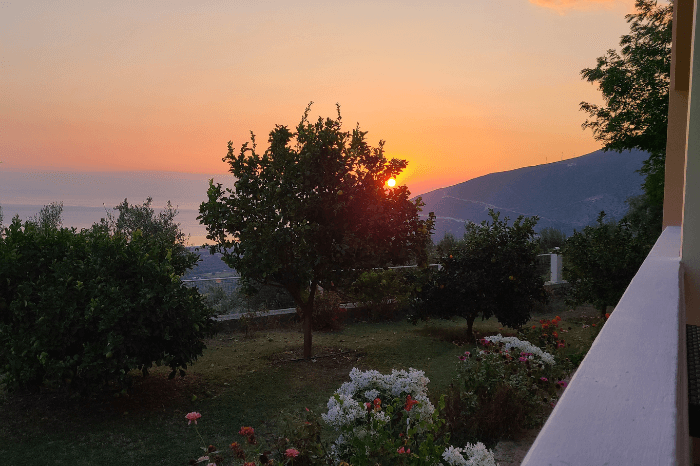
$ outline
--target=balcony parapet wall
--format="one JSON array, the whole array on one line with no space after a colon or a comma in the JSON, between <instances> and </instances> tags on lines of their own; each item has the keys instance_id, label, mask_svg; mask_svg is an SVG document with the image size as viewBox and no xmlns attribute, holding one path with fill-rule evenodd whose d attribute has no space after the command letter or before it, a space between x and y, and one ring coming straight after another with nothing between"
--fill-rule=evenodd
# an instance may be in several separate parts
<instances>
[{"instance_id":1,"label":"balcony parapet wall","mask_svg":"<svg viewBox=\"0 0 700 466\"><path fill-rule=\"evenodd\" d=\"M689 452L687 376L686 363L685 311L683 303L683 271L679 259L681 227L667 227L646 259L603 328L523 461L522 466L671 465L690 465Z\"/></svg>"}]
</instances>

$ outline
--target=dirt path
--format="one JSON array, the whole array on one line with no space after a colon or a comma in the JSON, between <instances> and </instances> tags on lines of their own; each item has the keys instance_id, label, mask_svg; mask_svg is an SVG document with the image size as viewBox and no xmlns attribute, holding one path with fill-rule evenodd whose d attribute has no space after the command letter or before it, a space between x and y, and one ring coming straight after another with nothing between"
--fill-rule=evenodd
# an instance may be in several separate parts
<instances>
[{"instance_id":1,"label":"dirt path","mask_svg":"<svg viewBox=\"0 0 700 466\"><path fill-rule=\"evenodd\" d=\"M522 433L517 439L499 442L493 450L495 459L499 466L519 466L526 455L529 449L534 442L540 430L540 428L528 430Z\"/></svg>"}]
</instances>

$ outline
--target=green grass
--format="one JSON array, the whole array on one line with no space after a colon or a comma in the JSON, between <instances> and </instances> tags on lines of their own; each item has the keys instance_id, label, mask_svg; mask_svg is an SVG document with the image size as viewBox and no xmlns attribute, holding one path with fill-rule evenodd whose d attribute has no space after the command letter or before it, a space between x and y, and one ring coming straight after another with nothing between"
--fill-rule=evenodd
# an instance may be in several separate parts
<instances>
[{"instance_id":1,"label":"green grass","mask_svg":"<svg viewBox=\"0 0 700 466\"><path fill-rule=\"evenodd\" d=\"M222 447L240 439L237 433L241 426L253 426L262 438L281 434L281 423L288 413L301 413L306 407L319 414L324 412L328 399L341 384L349 379L348 374L353 367L389 372L393 369L418 368L430 379L429 393L435 402L447 389L454 375L458 356L472 347L465 343L466 322L462 319L451 321L432 321L414 326L405 322L355 323L338 332L315 332L313 338L315 360L299 360L303 339L300 329L295 327L256 331L248 339L241 333L221 333L209 340L204 354L182 379L167 380L167 370L155 370L146 378L136 375L129 396L104 396L75 401L56 393L26 396L0 394L3 421L0 425L0 463L11 465L106 465L143 464L184 465L199 453L199 440L192 426L186 426L185 413L197 411L203 415L197 427L207 442ZM583 329L581 325L597 315L592 310L589 317L579 312L564 313L561 327L573 329L566 334L573 352L589 344L593 328ZM480 335L514 332L502 328L495 319L475 322L475 332ZM560 310L551 308L534 320L553 317Z\"/></svg>"}]
</instances>

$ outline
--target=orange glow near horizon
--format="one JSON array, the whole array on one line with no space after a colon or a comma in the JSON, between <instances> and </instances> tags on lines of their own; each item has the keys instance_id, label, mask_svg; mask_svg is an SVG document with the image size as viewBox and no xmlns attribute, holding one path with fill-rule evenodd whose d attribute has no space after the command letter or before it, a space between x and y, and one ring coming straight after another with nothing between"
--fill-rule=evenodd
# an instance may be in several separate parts
<instances>
[{"instance_id":1,"label":"orange glow near horizon","mask_svg":"<svg viewBox=\"0 0 700 466\"><path fill-rule=\"evenodd\" d=\"M225 2L214 0L197 5L138 2L126 5L100 0L84 5L61 5L29 0L3 4L0 11L0 40L3 44L0 170L97 171L169 171L212 174L225 173L229 168L222 160L230 140L237 151L255 132L259 153L267 147L268 133L279 124L294 130L308 102L314 101L309 119L336 117L335 103L339 103L345 131L359 125L372 146L385 139L387 156L408 160L408 168L395 180L416 195L490 173L580 156L601 148L590 132L580 129L586 115L578 110L581 101L600 103L599 91L580 79L580 69L592 66L609 48L619 48L619 37L630 30L624 17L635 0L510 0L506 2L463 2L445 0L397 6L387 1L356 4L299 2ZM493 35L495 25L510 34Z\"/></svg>"}]
</instances>

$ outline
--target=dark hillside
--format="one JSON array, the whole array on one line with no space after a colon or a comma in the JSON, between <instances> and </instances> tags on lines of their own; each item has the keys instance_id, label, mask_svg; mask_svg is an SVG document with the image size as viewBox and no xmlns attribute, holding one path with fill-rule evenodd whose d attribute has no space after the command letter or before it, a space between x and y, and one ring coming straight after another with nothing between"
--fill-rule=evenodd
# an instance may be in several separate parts
<instances>
[{"instance_id":1,"label":"dark hillside","mask_svg":"<svg viewBox=\"0 0 700 466\"><path fill-rule=\"evenodd\" d=\"M597 151L580 157L559 162L486 175L452 186L435 190L421 196L426 204L422 213L435 212L437 219L434 241L441 239L448 230L459 237L463 234L465 221L473 221L477 223L488 219L488 209L492 208L513 219L522 214L528 216L538 215L540 219L537 228L552 227L559 228L568 235L594 222L599 212L603 209L610 217L621 218L627 210L626 199L641 194L642 177L637 171L648 156L646 152L632 151L622 153Z\"/></svg>"}]
</instances>

